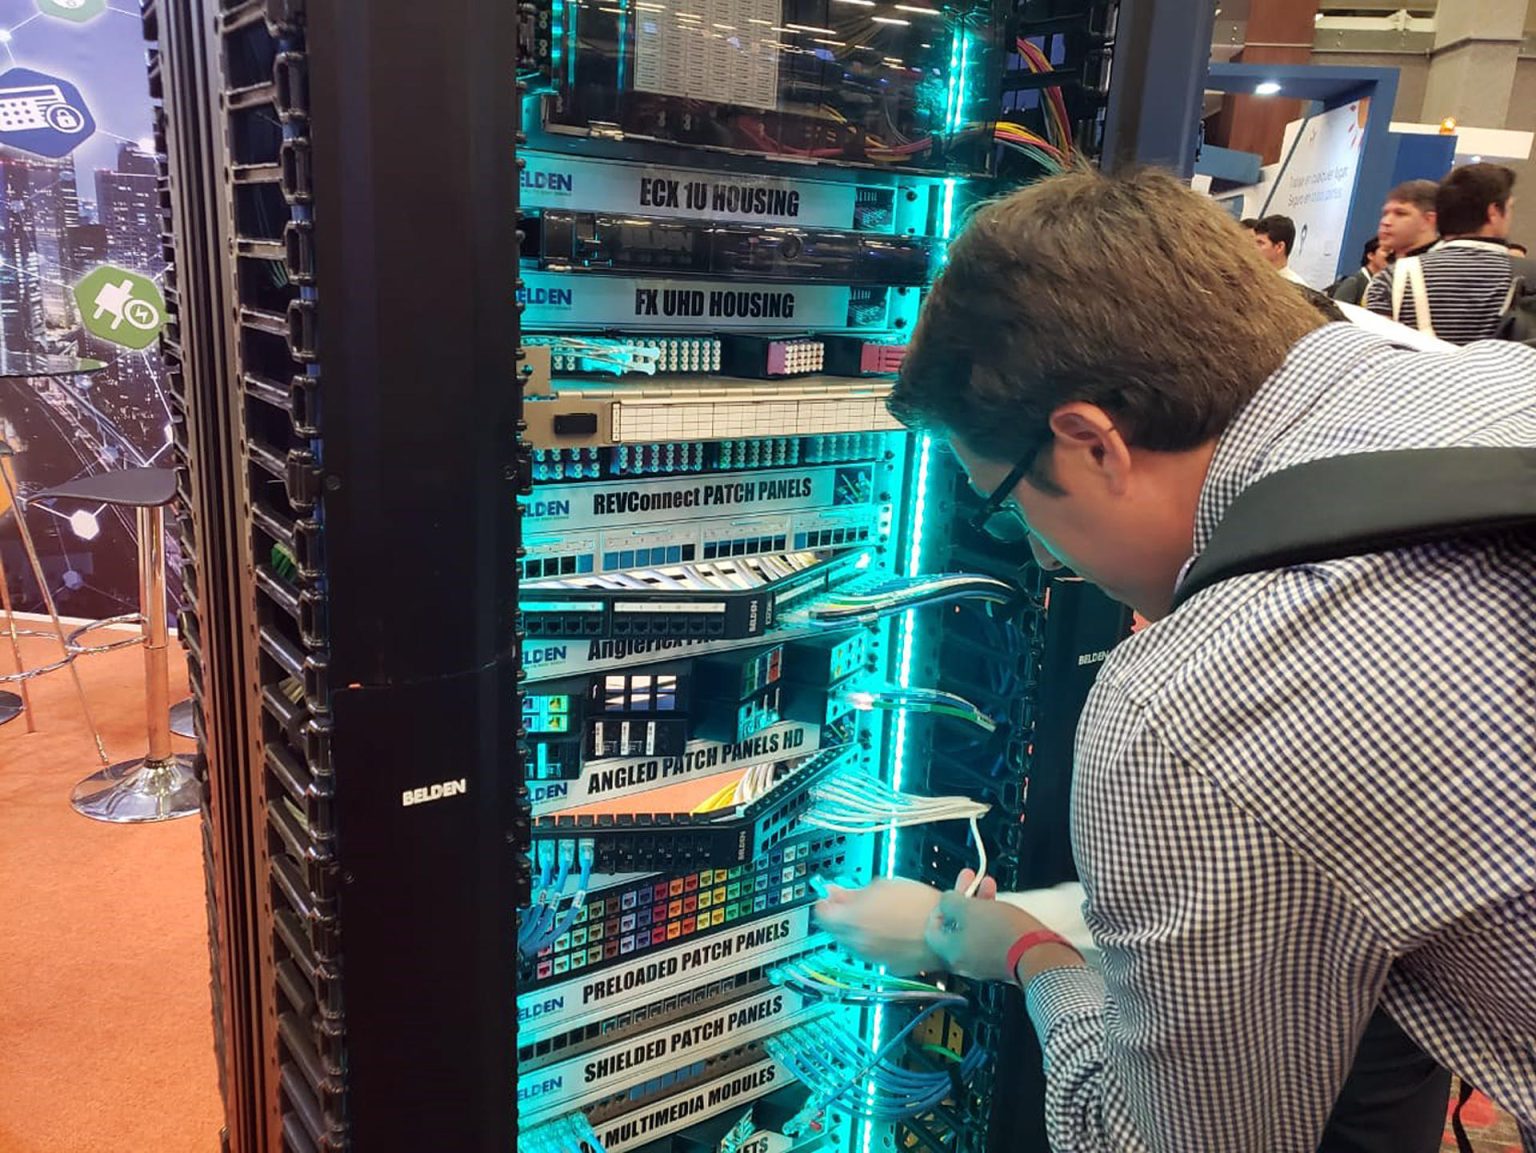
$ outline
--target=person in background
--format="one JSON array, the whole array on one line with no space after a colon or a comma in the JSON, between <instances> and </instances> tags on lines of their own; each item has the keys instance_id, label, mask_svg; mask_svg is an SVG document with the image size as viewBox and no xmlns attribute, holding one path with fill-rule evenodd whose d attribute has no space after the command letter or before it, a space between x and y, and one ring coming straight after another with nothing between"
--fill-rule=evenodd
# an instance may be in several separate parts
<instances>
[{"instance_id":1,"label":"person in background","mask_svg":"<svg viewBox=\"0 0 1536 1153\"><path fill-rule=\"evenodd\" d=\"M962 873L952 892L894 879L827 893L817 922L848 949L902 972L944 971L1017 985L1044 1052L1049 1145L1076 1153L1286 1153L1438 1150L1447 1105L1441 1062L1516 1115L1536 1151L1536 835L1536 613L1536 546L1515 532L1275 569L1222 580L1174 608L1176 590L1238 498L1260 479L1299 463L1372 451L1483 445L1536 446L1536 350L1509 342L1422 353L1350 324L1329 323L1303 295L1264 275L1229 218L1170 174L1077 172L1050 178L980 209L963 229L925 303L887 406L902 423L946 441L981 503L971 522L982 533L1027 544L1044 570L1069 569L1151 620L1103 663L1077 726L1070 827L1097 967L1033 916ZM1383 1079L1357 1098L1375 1105L1360 1141L1323 1136L1367 1054ZM1396 1063L1363 1043L1383 1020Z\"/></svg>"},{"instance_id":2,"label":"person in background","mask_svg":"<svg viewBox=\"0 0 1536 1153\"><path fill-rule=\"evenodd\" d=\"M1362 255L1362 267L1354 273L1340 279L1328 288L1327 295L1336 300L1355 305L1361 304L1374 277L1387 268L1390 252L1382 246L1378 237L1373 237L1365 243Z\"/></svg>"},{"instance_id":3,"label":"person in background","mask_svg":"<svg viewBox=\"0 0 1536 1153\"><path fill-rule=\"evenodd\" d=\"M1528 257L1528 248L1522 243L1510 241L1508 246L1511 256L1524 259Z\"/></svg>"},{"instance_id":4,"label":"person in background","mask_svg":"<svg viewBox=\"0 0 1536 1153\"><path fill-rule=\"evenodd\" d=\"M1245 231L1252 234L1256 228L1258 223L1258 218L1243 218L1240 222L1240 227Z\"/></svg>"},{"instance_id":5,"label":"person in background","mask_svg":"<svg viewBox=\"0 0 1536 1153\"><path fill-rule=\"evenodd\" d=\"M1399 185L1390 192L1384 204L1378 226L1378 239L1382 247L1389 250L1393 258L1418 255L1429 249L1438 239L1436 208L1437 183L1430 180L1413 180Z\"/></svg>"},{"instance_id":6,"label":"person in background","mask_svg":"<svg viewBox=\"0 0 1536 1153\"><path fill-rule=\"evenodd\" d=\"M1459 346L1494 337L1509 300L1512 281L1509 235L1515 175L1510 168L1488 163L1475 163L1454 169L1438 187L1435 211L1442 239L1433 249L1416 256L1400 257L1392 269L1376 276L1367 292L1366 307L1371 311Z\"/></svg>"},{"instance_id":7,"label":"person in background","mask_svg":"<svg viewBox=\"0 0 1536 1153\"><path fill-rule=\"evenodd\" d=\"M1305 281L1289 267L1289 258L1296 242L1296 230L1293 220L1282 215L1270 215L1259 220L1254 227L1255 244L1261 256L1268 263L1284 278L1296 284L1305 285Z\"/></svg>"}]
</instances>

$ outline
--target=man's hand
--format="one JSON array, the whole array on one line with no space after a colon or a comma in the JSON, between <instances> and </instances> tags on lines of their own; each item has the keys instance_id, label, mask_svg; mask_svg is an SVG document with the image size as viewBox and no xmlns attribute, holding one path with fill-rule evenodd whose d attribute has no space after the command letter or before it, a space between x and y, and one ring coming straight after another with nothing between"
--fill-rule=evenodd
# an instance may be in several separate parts
<instances>
[{"instance_id":1,"label":"man's hand","mask_svg":"<svg viewBox=\"0 0 1536 1153\"><path fill-rule=\"evenodd\" d=\"M925 928L939 903L940 891L915 881L893 878L876 880L861 889L847 889L829 884L827 897L815 906L815 917L820 927L832 934L843 947L868 963L885 966L895 974L907 976L944 967L924 942Z\"/></svg>"},{"instance_id":2,"label":"man's hand","mask_svg":"<svg viewBox=\"0 0 1536 1153\"><path fill-rule=\"evenodd\" d=\"M929 948L949 972L979 980L1019 981L1025 984L1042 970L1067 965L1082 965L1082 958L1070 948L1048 943L1035 946L1024 955L1016 974L1008 971L1007 953L1023 934L1049 928L1017 907L982 897L988 892L985 884L975 899L962 895L971 878L962 872L956 890L944 893L929 919L925 936Z\"/></svg>"}]
</instances>

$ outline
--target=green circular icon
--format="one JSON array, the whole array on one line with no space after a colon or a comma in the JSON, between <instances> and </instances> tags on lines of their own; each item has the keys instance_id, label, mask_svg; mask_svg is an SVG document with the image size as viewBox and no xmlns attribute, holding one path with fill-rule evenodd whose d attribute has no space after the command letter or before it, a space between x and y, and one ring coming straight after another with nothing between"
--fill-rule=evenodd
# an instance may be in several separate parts
<instances>
[{"instance_id":1,"label":"green circular icon","mask_svg":"<svg viewBox=\"0 0 1536 1153\"><path fill-rule=\"evenodd\" d=\"M44 15L64 20L81 23L91 20L105 12L107 7L107 0L34 0L38 11Z\"/></svg>"},{"instance_id":2,"label":"green circular icon","mask_svg":"<svg viewBox=\"0 0 1536 1153\"><path fill-rule=\"evenodd\" d=\"M74 296L85 330L101 339L136 350L146 348L154 343L164 322L166 309L164 298L153 280L138 273L112 265L100 265L78 282L74 289Z\"/></svg>"}]
</instances>

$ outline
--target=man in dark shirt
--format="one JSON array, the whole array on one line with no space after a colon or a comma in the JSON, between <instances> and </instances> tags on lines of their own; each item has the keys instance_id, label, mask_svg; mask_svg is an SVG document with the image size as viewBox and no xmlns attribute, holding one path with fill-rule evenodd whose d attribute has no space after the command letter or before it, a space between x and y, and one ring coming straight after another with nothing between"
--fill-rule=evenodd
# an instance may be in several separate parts
<instances>
[{"instance_id":1,"label":"man in dark shirt","mask_svg":"<svg viewBox=\"0 0 1536 1153\"><path fill-rule=\"evenodd\" d=\"M1354 273L1338 280L1327 289L1327 295L1338 301L1354 305L1361 305L1373 278L1387 268L1389 252L1382 246L1378 237L1372 237L1364 246L1362 257L1362 267Z\"/></svg>"},{"instance_id":2,"label":"man in dark shirt","mask_svg":"<svg viewBox=\"0 0 1536 1153\"><path fill-rule=\"evenodd\" d=\"M1443 240L1423 255L1400 257L1392 269L1377 276L1367 292L1366 308L1459 346L1493 337L1510 300L1512 272L1508 243L1515 173L1500 165L1477 163L1456 168L1440 185L1436 199L1436 216Z\"/></svg>"}]
</instances>

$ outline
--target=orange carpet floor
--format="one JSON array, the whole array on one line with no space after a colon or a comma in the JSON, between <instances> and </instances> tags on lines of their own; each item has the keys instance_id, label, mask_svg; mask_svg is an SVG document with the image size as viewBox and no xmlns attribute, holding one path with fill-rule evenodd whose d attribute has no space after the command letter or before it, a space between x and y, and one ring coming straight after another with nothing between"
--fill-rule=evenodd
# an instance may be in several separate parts
<instances>
[{"instance_id":1,"label":"orange carpet floor","mask_svg":"<svg viewBox=\"0 0 1536 1153\"><path fill-rule=\"evenodd\" d=\"M197 816L153 825L108 825L84 819L68 805L72 786L100 766L66 669L30 681L37 732L28 735L24 718L0 727L0 1153L214 1153L222 1117L212 1042L206 919ZM132 648L78 659L77 666L109 756L119 762L146 752L142 653ZM37 665L58 647L24 637L24 658ZM173 641L172 700L187 682ZM0 640L0 674L14 669L8 640Z\"/></svg>"}]
</instances>

